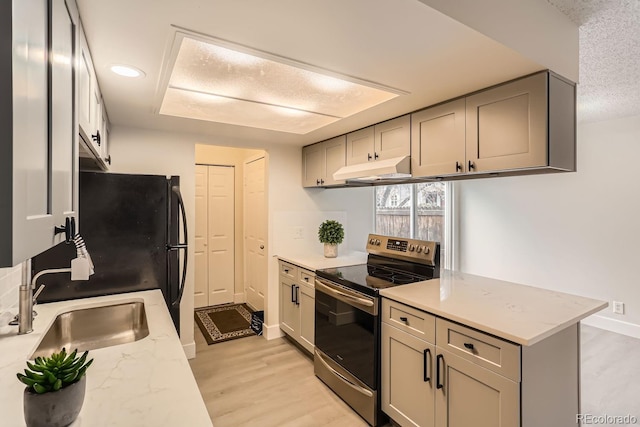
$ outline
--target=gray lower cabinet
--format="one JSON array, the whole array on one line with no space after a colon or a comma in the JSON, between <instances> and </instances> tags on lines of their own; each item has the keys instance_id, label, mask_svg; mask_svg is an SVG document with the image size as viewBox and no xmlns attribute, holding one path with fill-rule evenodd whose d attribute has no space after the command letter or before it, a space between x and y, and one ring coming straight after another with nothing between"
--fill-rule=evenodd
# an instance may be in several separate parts
<instances>
[{"instance_id":1,"label":"gray lower cabinet","mask_svg":"<svg viewBox=\"0 0 640 427\"><path fill-rule=\"evenodd\" d=\"M62 235L56 235L55 227L64 224L65 218L75 218L77 214L77 145L74 110L74 54L75 20L64 0L27 0L18 2L2 2L0 13L2 39L7 41L1 49L0 86L5 94L0 101L0 131L4 138L0 145L0 233L4 237L0 242L0 267L13 266L48 249L61 241Z\"/></svg>"},{"instance_id":2,"label":"gray lower cabinet","mask_svg":"<svg viewBox=\"0 0 640 427\"><path fill-rule=\"evenodd\" d=\"M440 427L540 427L564 427L575 424L575 414L579 413L579 327L574 325L532 346L521 346L475 329L388 299L382 298L382 379L381 390L383 411L401 426Z\"/></svg>"},{"instance_id":3,"label":"gray lower cabinet","mask_svg":"<svg viewBox=\"0 0 640 427\"><path fill-rule=\"evenodd\" d=\"M279 283L280 329L306 350L312 353L314 349L315 300L315 291L314 284L315 274L311 271L284 261L279 261Z\"/></svg>"}]
</instances>

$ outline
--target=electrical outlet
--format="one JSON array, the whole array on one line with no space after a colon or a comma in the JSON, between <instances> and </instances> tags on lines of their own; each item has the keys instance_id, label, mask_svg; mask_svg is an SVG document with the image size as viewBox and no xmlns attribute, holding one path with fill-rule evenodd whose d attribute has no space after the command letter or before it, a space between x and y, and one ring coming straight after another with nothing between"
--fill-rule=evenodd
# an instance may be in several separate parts
<instances>
[{"instance_id":1,"label":"electrical outlet","mask_svg":"<svg viewBox=\"0 0 640 427\"><path fill-rule=\"evenodd\" d=\"M293 233L293 239L303 239L303 227L298 226L292 228Z\"/></svg>"},{"instance_id":2,"label":"electrical outlet","mask_svg":"<svg viewBox=\"0 0 640 427\"><path fill-rule=\"evenodd\" d=\"M613 301L613 313L618 314L624 314L624 303L622 302L617 301Z\"/></svg>"}]
</instances>

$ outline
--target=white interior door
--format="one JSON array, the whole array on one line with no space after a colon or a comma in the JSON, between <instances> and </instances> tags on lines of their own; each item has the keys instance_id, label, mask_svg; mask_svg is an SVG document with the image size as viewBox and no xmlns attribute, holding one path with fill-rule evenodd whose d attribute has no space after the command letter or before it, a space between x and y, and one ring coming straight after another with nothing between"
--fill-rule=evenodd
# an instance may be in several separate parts
<instances>
[{"instance_id":1,"label":"white interior door","mask_svg":"<svg viewBox=\"0 0 640 427\"><path fill-rule=\"evenodd\" d=\"M196 308L233 302L235 283L235 242L234 238L235 216L235 199L234 182L235 168L231 166L220 166L196 165L196 215L195 238L195 281L194 304Z\"/></svg>"},{"instance_id":2,"label":"white interior door","mask_svg":"<svg viewBox=\"0 0 640 427\"><path fill-rule=\"evenodd\" d=\"M207 245L208 227L208 214L207 197L208 175L208 166L202 165L195 165L196 173L195 204L196 208L195 223L195 257L194 261L195 271L195 280L194 303L195 308L208 306L208 254L206 249Z\"/></svg>"},{"instance_id":3,"label":"white interior door","mask_svg":"<svg viewBox=\"0 0 640 427\"><path fill-rule=\"evenodd\" d=\"M235 168L231 166L209 166L208 173L208 248L209 252L208 273L208 285L209 305L215 305L233 302L234 297L235 267L234 255L235 251L234 232L235 225L234 192L234 182Z\"/></svg>"},{"instance_id":4,"label":"white interior door","mask_svg":"<svg viewBox=\"0 0 640 427\"><path fill-rule=\"evenodd\" d=\"M265 295L267 286L267 261L266 257L267 251L267 222L265 188L266 184L265 179L265 157L247 161L244 165L244 190L245 249L245 290L249 306L256 310L264 310Z\"/></svg>"}]
</instances>

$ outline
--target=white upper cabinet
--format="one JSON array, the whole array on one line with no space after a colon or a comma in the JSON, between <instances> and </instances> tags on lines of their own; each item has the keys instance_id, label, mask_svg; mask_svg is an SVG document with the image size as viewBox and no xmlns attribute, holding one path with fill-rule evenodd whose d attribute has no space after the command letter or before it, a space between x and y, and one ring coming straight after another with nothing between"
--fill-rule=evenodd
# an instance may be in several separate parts
<instances>
[{"instance_id":1,"label":"white upper cabinet","mask_svg":"<svg viewBox=\"0 0 640 427\"><path fill-rule=\"evenodd\" d=\"M55 227L63 224L66 217L75 219L77 202L77 170L73 88L74 76L74 20L63 0L51 0L51 18L49 18L49 0L26 0L18 2L1 2L0 15L2 38L10 41L1 51L0 84L7 95L0 100L0 130L4 137L0 145L0 231L3 237L0 243L0 267L14 266L62 241L63 235L55 233Z\"/></svg>"},{"instance_id":2,"label":"white upper cabinet","mask_svg":"<svg viewBox=\"0 0 640 427\"><path fill-rule=\"evenodd\" d=\"M449 175L466 172L465 141L465 98L432 107L412 114L411 119L412 134L411 139L411 168L413 176Z\"/></svg>"},{"instance_id":3,"label":"white upper cabinet","mask_svg":"<svg viewBox=\"0 0 640 427\"><path fill-rule=\"evenodd\" d=\"M89 168L107 170L107 165L108 152L103 146L108 127L108 123L106 111L98 83L89 47L83 29L79 25L78 44L78 122L82 150L80 154L83 159L83 165L89 165Z\"/></svg>"},{"instance_id":4,"label":"white upper cabinet","mask_svg":"<svg viewBox=\"0 0 640 427\"><path fill-rule=\"evenodd\" d=\"M346 135L347 152L346 165L353 165L365 163L372 161L381 160L410 155L411 142L410 119L410 115L407 115L390 120L350 133Z\"/></svg>"},{"instance_id":5,"label":"white upper cabinet","mask_svg":"<svg viewBox=\"0 0 640 427\"><path fill-rule=\"evenodd\" d=\"M331 186L342 185L346 182L342 180L334 180L333 175L336 171L345 165L346 145L346 136L344 135L335 138L308 146L302 148L303 163L303 187L324 187Z\"/></svg>"}]
</instances>

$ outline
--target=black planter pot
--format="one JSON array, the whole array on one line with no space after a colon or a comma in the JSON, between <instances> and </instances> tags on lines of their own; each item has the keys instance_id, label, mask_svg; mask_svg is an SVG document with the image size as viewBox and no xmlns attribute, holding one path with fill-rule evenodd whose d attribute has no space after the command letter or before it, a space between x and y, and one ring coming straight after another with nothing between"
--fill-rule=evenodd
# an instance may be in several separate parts
<instances>
[{"instance_id":1,"label":"black planter pot","mask_svg":"<svg viewBox=\"0 0 640 427\"><path fill-rule=\"evenodd\" d=\"M32 392L25 388L24 395L24 414L27 427L65 427L71 424L78 416L83 404L85 394L86 382L86 376L83 376L80 381L58 391L39 394Z\"/></svg>"}]
</instances>

